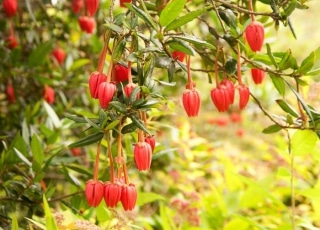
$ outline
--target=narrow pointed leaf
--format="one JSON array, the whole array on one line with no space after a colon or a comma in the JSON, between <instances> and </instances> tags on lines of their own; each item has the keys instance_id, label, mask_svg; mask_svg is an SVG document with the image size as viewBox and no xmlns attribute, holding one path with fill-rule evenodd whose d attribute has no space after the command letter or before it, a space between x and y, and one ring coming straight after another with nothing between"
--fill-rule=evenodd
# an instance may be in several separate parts
<instances>
[{"instance_id":1,"label":"narrow pointed leaf","mask_svg":"<svg viewBox=\"0 0 320 230\"><path fill-rule=\"evenodd\" d=\"M159 20L161 26L165 26L167 25L176 19L183 9L184 6L186 2L186 0L173 0L169 2L161 12Z\"/></svg>"},{"instance_id":2,"label":"narrow pointed leaf","mask_svg":"<svg viewBox=\"0 0 320 230\"><path fill-rule=\"evenodd\" d=\"M49 205L45 196L44 194L43 196L43 203L45 215L46 228L52 230L58 230L58 228L54 218L53 217L52 213L51 213Z\"/></svg>"},{"instance_id":3,"label":"narrow pointed leaf","mask_svg":"<svg viewBox=\"0 0 320 230\"><path fill-rule=\"evenodd\" d=\"M68 146L70 148L86 146L94 143L99 141L103 138L104 134L103 132L98 132L91 134L83 138L82 138L76 142L73 143Z\"/></svg>"},{"instance_id":4,"label":"narrow pointed leaf","mask_svg":"<svg viewBox=\"0 0 320 230\"><path fill-rule=\"evenodd\" d=\"M267 53L272 63L275 67L276 68L278 68L278 65L276 61L275 62L275 58L271 51L271 49L270 44L267 43L266 45L267 49Z\"/></svg>"},{"instance_id":5,"label":"narrow pointed leaf","mask_svg":"<svg viewBox=\"0 0 320 230\"><path fill-rule=\"evenodd\" d=\"M285 94L285 81L283 80L284 79L278 76L274 76L276 75L269 73L271 74L269 74L274 85L280 94L280 95L284 96Z\"/></svg>"},{"instance_id":6,"label":"narrow pointed leaf","mask_svg":"<svg viewBox=\"0 0 320 230\"><path fill-rule=\"evenodd\" d=\"M42 165L43 164L44 156L43 148L41 143L36 135L35 134L32 136L31 143L31 148L33 155L34 160L40 165Z\"/></svg>"},{"instance_id":7,"label":"narrow pointed leaf","mask_svg":"<svg viewBox=\"0 0 320 230\"><path fill-rule=\"evenodd\" d=\"M136 6L131 4L125 4L129 10L133 12L134 13L146 23L155 30L157 30L157 26L153 20L149 13L145 12Z\"/></svg>"},{"instance_id":8,"label":"narrow pointed leaf","mask_svg":"<svg viewBox=\"0 0 320 230\"><path fill-rule=\"evenodd\" d=\"M281 130L282 128L282 127L276 124L272 125L266 128L261 132L265 134L270 134L275 133Z\"/></svg>"},{"instance_id":9,"label":"narrow pointed leaf","mask_svg":"<svg viewBox=\"0 0 320 230\"><path fill-rule=\"evenodd\" d=\"M142 130L146 133L150 135L151 135L150 133L141 120L134 115L131 115L130 117L132 121L138 128Z\"/></svg>"},{"instance_id":10,"label":"narrow pointed leaf","mask_svg":"<svg viewBox=\"0 0 320 230\"><path fill-rule=\"evenodd\" d=\"M196 53L194 49L187 43L183 41L175 39L172 40L166 43L171 49L180 51L188 55L194 56Z\"/></svg>"},{"instance_id":11,"label":"narrow pointed leaf","mask_svg":"<svg viewBox=\"0 0 320 230\"><path fill-rule=\"evenodd\" d=\"M208 48L213 49L215 48L215 46L205 41L199 39L193 36L187 35L173 35L172 38L180 39L191 43L197 45L203 46Z\"/></svg>"},{"instance_id":12,"label":"narrow pointed leaf","mask_svg":"<svg viewBox=\"0 0 320 230\"><path fill-rule=\"evenodd\" d=\"M183 16L180 17L176 19L169 24L165 27L164 31L168 31L173 30L179 28L179 27L184 25L193 20L211 8L212 7L207 7L194 11L192 11Z\"/></svg>"},{"instance_id":13,"label":"narrow pointed leaf","mask_svg":"<svg viewBox=\"0 0 320 230\"><path fill-rule=\"evenodd\" d=\"M30 167L32 166L32 164L19 150L15 148L13 148L15 153L16 153L16 154L24 163Z\"/></svg>"},{"instance_id":14,"label":"narrow pointed leaf","mask_svg":"<svg viewBox=\"0 0 320 230\"><path fill-rule=\"evenodd\" d=\"M298 117L299 117L298 111L297 113L294 109L295 108L290 107L292 106L290 105L285 101L281 99L276 100L277 103L282 109L283 110L288 113L292 115L292 116L297 118Z\"/></svg>"},{"instance_id":15,"label":"narrow pointed leaf","mask_svg":"<svg viewBox=\"0 0 320 230\"><path fill-rule=\"evenodd\" d=\"M54 41L48 41L38 45L31 53L28 58L28 65L31 67L33 67L41 65L47 60L47 56L50 52L52 50L53 42Z\"/></svg>"},{"instance_id":16,"label":"narrow pointed leaf","mask_svg":"<svg viewBox=\"0 0 320 230\"><path fill-rule=\"evenodd\" d=\"M297 72L303 74L304 74L311 70L314 65L314 64L316 60L316 55L314 51L308 56L308 57L303 60L300 67Z\"/></svg>"}]
</instances>

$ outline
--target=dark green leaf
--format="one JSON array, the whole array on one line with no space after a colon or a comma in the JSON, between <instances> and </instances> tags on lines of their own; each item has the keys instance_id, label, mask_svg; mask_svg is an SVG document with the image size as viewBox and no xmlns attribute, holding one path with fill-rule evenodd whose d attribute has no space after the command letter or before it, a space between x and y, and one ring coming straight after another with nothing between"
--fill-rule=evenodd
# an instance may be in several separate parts
<instances>
[{"instance_id":1,"label":"dark green leaf","mask_svg":"<svg viewBox=\"0 0 320 230\"><path fill-rule=\"evenodd\" d=\"M164 27L165 26L169 25L170 23L176 19L183 9L184 6L186 2L186 0L173 0L169 2L161 12L159 20L160 25Z\"/></svg>"},{"instance_id":2,"label":"dark green leaf","mask_svg":"<svg viewBox=\"0 0 320 230\"><path fill-rule=\"evenodd\" d=\"M52 49L53 41L48 41L38 45L31 53L28 58L28 65L31 67L33 67L41 65L47 60L47 56L50 52Z\"/></svg>"},{"instance_id":3,"label":"dark green leaf","mask_svg":"<svg viewBox=\"0 0 320 230\"><path fill-rule=\"evenodd\" d=\"M280 95L284 96L285 94L285 83L283 79L283 78L280 77L270 73L271 74L269 74L274 85L280 94Z\"/></svg>"},{"instance_id":4,"label":"dark green leaf","mask_svg":"<svg viewBox=\"0 0 320 230\"><path fill-rule=\"evenodd\" d=\"M94 123L91 119L85 117L85 119L92 127L97 129L98 130L101 128L97 125L99 124Z\"/></svg>"},{"instance_id":5,"label":"dark green leaf","mask_svg":"<svg viewBox=\"0 0 320 230\"><path fill-rule=\"evenodd\" d=\"M122 28L119 26L115 24L109 22L105 24L106 27L111 30L117 33L121 33L123 32L123 28Z\"/></svg>"},{"instance_id":6,"label":"dark green leaf","mask_svg":"<svg viewBox=\"0 0 320 230\"><path fill-rule=\"evenodd\" d=\"M221 18L226 24L230 27L236 28L237 26L237 19L235 15L231 9L219 9L218 11Z\"/></svg>"},{"instance_id":7,"label":"dark green leaf","mask_svg":"<svg viewBox=\"0 0 320 230\"><path fill-rule=\"evenodd\" d=\"M65 165L65 167L77 172L83 175L84 174L88 176L91 176L92 174L92 172L87 168L77 164L74 164L70 165Z\"/></svg>"},{"instance_id":8,"label":"dark green leaf","mask_svg":"<svg viewBox=\"0 0 320 230\"><path fill-rule=\"evenodd\" d=\"M138 96L141 90L140 86L136 86L131 93L129 99L130 104L131 104L135 101L137 100L137 96Z\"/></svg>"},{"instance_id":9,"label":"dark green leaf","mask_svg":"<svg viewBox=\"0 0 320 230\"><path fill-rule=\"evenodd\" d=\"M152 77L152 75L155 65L155 58L151 56L147 62L145 63L144 68L144 77L147 79Z\"/></svg>"},{"instance_id":10,"label":"dark green leaf","mask_svg":"<svg viewBox=\"0 0 320 230\"><path fill-rule=\"evenodd\" d=\"M166 56L158 56L155 61L155 66L159 68L167 68L165 69L169 68L172 62L172 59Z\"/></svg>"},{"instance_id":11,"label":"dark green leaf","mask_svg":"<svg viewBox=\"0 0 320 230\"><path fill-rule=\"evenodd\" d=\"M118 43L117 44L113 53L113 60L115 63L119 61L121 58L123 54L125 49L126 43L125 39L122 40Z\"/></svg>"},{"instance_id":12,"label":"dark green leaf","mask_svg":"<svg viewBox=\"0 0 320 230\"><path fill-rule=\"evenodd\" d=\"M270 134L275 133L281 130L282 129L281 126L280 126L276 124L272 125L266 128L262 131L264 134Z\"/></svg>"},{"instance_id":13,"label":"dark green leaf","mask_svg":"<svg viewBox=\"0 0 320 230\"><path fill-rule=\"evenodd\" d=\"M225 64L225 69L227 74L229 75L233 75L237 70L237 60L236 60L232 58L228 60Z\"/></svg>"},{"instance_id":14,"label":"dark green leaf","mask_svg":"<svg viewBox=\"0 0 320 230\"><path fill-rule=\"evenodd\" d=\"M130 117L132 121L138 128L142 130L146 133L150 135L151 135L147 128L145 126L143 122L137 117L136 117L133 113Z\"/></svg>"},{"instance_id":15,"label":"dark green leaf","mask_svg":"<svg viewBox=\"0 0 320 230\"><path fill-rule=\"evenodd\" d=\"M171 49L180 51L188 55L190 55L194 56L196 52L194 50L190 45L183 41L175 39L174 39L172 40L171 40L166 43Z\"/></svg>"},{"instance_id":16,"label":"dark green leaf","mask_svg":"<svg viewBox=\"0 0 320 230\"><path fill-rule=\"evenodd\" d=\"M292 12L296 9L297 4L297 0L290 0L289 4L287 6L284 10L284 13L286 17L290 16Z\"/></svg>"},{"instance_id":17,"label":"dark green leaf","mask_svg":"<svg viewBox=\"0 0 320 230\"><path fill-rule=\"evenodd\" d=\"M276 100L277 103L282 109L283 110L288 113L292 115L294 117L298 118L299 116L299 114L294 110L295 109L290 106L292 105L290 105L285 101L281 99Z\"/></svg>"},{"instance_id":18,"label":"dark green leaf","mask_svg":"<svg viewBox=\"0 0 320 230\"><path fill-rule=\"evenodd\" d=\"M313 68L311 67L313 67L316 60L316 55L314 51L312 52L311 52L309 56L303 60L300 67L297 72L303 74L305 74Z\"/></svg>"},{"instance_id":19,"label":"dark green leaf","mask_svg":"<svg viewBox=\"0 0 320 230\"><path fill-rule=\"evenodd\" d=\"M203 13L210 9L212 7L206 7L201 9L193 11L192 11L188 13L183 16L176 19L166 26L164 30L165 31L173 30L178 28L183 25L184 25L193 20L199 16Z\"/></svg>"},{"instance_id":20,"label":"dark green leaf","mask_svg":"<svg viewBox=\"0 0 320 230\"><path fill-rule=\"evenodd\" d=\"M123 134L130 133L136 131L137 127L138 126L134 123L129 123L131 124L128 124L122 127L121 133Z\"/></svg>"},{"instance_id":21,"label":"dark green leaf","mask_svg":"<svg viewBox=\"0 0 320 230\"><path fill-rule=\"evenodd\" d=\"M173 80L175 70L175 66L173 62L172 61L168 69L168 81L171 83Z\"/></svg>"},{"instance_id":22,"label":"dark green leaf","mask_svg":"<svg viewBox=\"0 0 320 230\"><path fill-rule=\"evenodd\" d=\"M65 117L73 121L80 123L87 123L86 119L84 117L80 117L75 115L67 114L65 114Z\"/></svg>"},{"instance_id":23,"label":"dark green leaf","mask_svg":"<svg viewBox=\"0 0 320 230\"><path fill-rule=\"evenodd\" d=\"M293 69L297 69L298 68L296 60L292 55L292 53L290 49L283 55L283 56L279 64L278 65L279 69L281 70L285 70L289 68Z\"/></svg>"},{"instance_id":24,"label":"dark green leaf","mask_svg":"<svg viewBox=\"0 0 320 230\"><path fill-rule=\"evenodd\" d=\"M127 111L126 106L120 102L118 101L112 101L109 103L109 107L110 106L116 110L117 111L123 114L125 114Z\"/></svg>"},{"instance_id":25,"label":"dark green leaf","mask_svg":"<svg viewBox=\"0 0 320 230\"><path fill-rule=\"evenodd\" d=\"M133 12L146 23L155 30L157 30L157 26L148 12L145 12L136 6L131 4L126 4L127 8L131 11Z\"/></svg>"},{"instance_id":26,"label":"dark green leaf","mask_svg":"<svg viewBox=\"0 0 320 230\"><path fill-rule=\"evenodd\" d=\"M98 132L91 134L83 138L82 138L76 142L73 143L68 146L70 148L80 147L89 145L99 141L103 138L104 134L103 132Z\"/></svg>"}]
</instances>

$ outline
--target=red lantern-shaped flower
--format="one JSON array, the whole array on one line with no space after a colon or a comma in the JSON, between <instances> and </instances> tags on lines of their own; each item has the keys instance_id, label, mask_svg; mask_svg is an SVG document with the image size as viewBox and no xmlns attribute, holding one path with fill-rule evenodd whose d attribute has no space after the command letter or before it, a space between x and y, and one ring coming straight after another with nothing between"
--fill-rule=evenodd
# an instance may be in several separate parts
<instances>
[{"instance_id":1,"label":"red lantern-shaped flower","mask_svg":"<svg viewBox=\"0 0 320 230\"><path fill-rule=\"evenodd\" d=\"M146 137L144 141L150 145L151 147L152 153L154 151L156 142L154 136L148 135L150 136Z\"/></svg>"},{"instance_id":2,"label":"red lantern-shaped flower","mask_svg":"<svg viewBox=\"0 0 320 230\"><path fill-rule=\"evenodd\" d=\"M78 22L82 31L84 31L89 34L93 33L93 31L95 27L95 19L91 17L84 16L80 16L82 17L79 17Z\"/></svg>"},{"instance_id":3,"label":"red lantern-shaped flower","mask_svg":"<svg viewBox=\"0 0 320 230\"><path fill-rule=\"evenodd\" d=\"M61 48L59 47L55 49L52 52L52 54L57 61L60 66L64 61L66 56L66 55L65 51Z\"/></svg>"},{"instance_id":4,"label":"red lantern-shaped flower","mask_svg":"<svg viewBox=\"0 0 320 230\"><path fill-rule=\"evenodd\" d=\"M218 85L218 87L211 90L211 98L214 104L218 110L219 112L223 112L227 111L230 104L231 104L230 99L231 98L230 93L226 86L222 85Z\"/></svg>"},{"instance_id":5,"label":"red lantern-shaped flower","mask_svg":"<svg viewBox=\"0 0 320 230\"><path fill-rule=\"evenodd\" d=\"M253 68L252 70L251 68L251 74L252 78L256 85L257 84L261 84L265 76L265 72L262 70L257 68Z\"/></svg>"},{"instance_id":6,"label":"red lantern-shaped flower","mask_svg":"<svg viewBox=\"0 0 320 230\"><path fill-rule=\"evenodd\" d=\"M136 166L139 171L148 170L150 169L152 158L152 149L150 145L150 144L147 143L143 141L144 142L138 142L134 147L134 158Z\"/></svg>"},{"instance_id":7,"label":"red lantern-shaped flower","mask_svg":"<svg viewBox=\"0 0 320 230\"><path fill-rule=\"evenodd\" d=\"M120 0L120 7L124 7L125 8L124 2L125 3L129 3L132 1L130 0Z\"/></svg>"},{"instance_id":8,"label":"red lantern-shaped flower","mask_svg":"<svg viewBox=\"0 0 320 230\"><path fill-rule=\"evenodd\" d=\"M10 35L7 39L7 46L11 49L13 49L17 47L18 45L18 41L16 37L12 35Z\"/></svg>"},{"instance_id":9,"label":"red lantern-shaped flower","mask_svg":"<svg viewBox=\"0 0 320 230\"><path fill-rule=\"evenodd\" d=\"M89 180L86 184L85 189L85 194L88 204L92 207L97 207L100 203L103 198L104 194L104 184L100 181Z\"/></svg>"},{"instance_id":10,"label":"red lantern-shaped flower","mask_svg":"<svg viewBox=\"0 0 320 230\"><path fill-rule=\"evenodd\" d=\"M173 51L172 54L172 58L181 61L179 62L183 62L185 57L185 53L184 53L180 51Z\"/></svg>"},{"instance_id":11,"label":"red lantern-shaped flower","mask_svg":"<svg viewBox=\"0 0 320 230\"><path fill-rule=\"evenodd\" d=\"M245 37L252 51L257 52L255 51L260 51L263 45L264 39L264 29L263 25L259 22L257 21L253 21L246 27L245 32Z\"/></svg>"},{"instance_id":12,"label":"red lantern-shaped flower","mask_svg":"<svg viewBox=\"0 0 320 230\"><path fill-rule=\"evenodd\" d=\"M99 5L99 0L85 0L85 5L87 10L88 16L92 16L95 15L96 11L97 12Z\"/></svg>"},{"instance_id":13,"label":"red lantern-shaped flower","mask_svg":"<svg viewBox=\"0 0 320 230\"><path fill-rule=\"evenodd\" d=\"M122 187L121 185L117 183L113 183L107 182L105 185L104 195L104 199L107 206L107 207L112 208L116 207L121 198Z\"/></svg>"},{"instance_id":14,"label":"red lantern-shaped flower","mask_svg":"<svg viewBox=\"0 0 320 230\"><path fill-rule=\"evenodd\" d=\"M239 91L239 107L241 110L245 108L248 103L250 95L250 92L248 87L244 85L240 85L238 89Z\"/></svg>"},{"instance_id":15,"label":"red lantern-shaped flower","mask_svg":"<svg viewBox=\"0 0 320 230\"><path fill-rule=\"evenodd\" d=\"M10 103L14 103L16 100L14 89L13 85L10 83L9 83L6 88L6 93L7 99Z\"/></svg>"},{"instance_id":16,"label":"red lantern-shaped flower","mask_svg":"<svg viewBox=\"0 0 320 230\"><path fill-rule=\"evenodd\" d=\"M234 84L230 79L226 78L222 80L220 84L220 85L225 86L228 92L229 98L230 99L229 102L231 104L235 103L234 102L235 93L235 89Z\"/></svg>"},{"instance_id":17,"label":"red lantern-shaped flower","mask_svg":"<svg viewBox=\"0 0 320 230\"><path fill-rule=\"evenodd\" d=\"M127 81L128 79L128 68L125 66L120 64L116 64L115 66L114 64L114 75L116 82L120 82Z\"/></svg>"},{"instance_id":18,"label":"red lantern-shaped flower","mask_svg":"<svg viewBox=\"0 0 320 230\"><path fill-rule=\"evenodd\" d=\"M121 202L123 207L125 211L129 210L133 210L135 206L137 198L137 192L134 184L130 184L122 187L121 198Z\"/></svg>"},{"instance_id":19,"label":"red lantern-shaped flower","mask_svg":"<svg viewBox=\"0 0 320 230\"><path fill-rule=\"evenodd\" d=\"M17 0L3 0L3 8L7 16L10 17L14 16L17 11L17 9L18 5Z\"/></svg>"},{"instance_id":20,"label":"red lantern-shaped flower","mask_svg":"<svg viewBox=\"0 0 320 230\"><path fill-rule=\"evenodd\" d=\"M201 100L199 91L195 88L192 87L192 89L186 89L183 94L182 100L184 108L188 116L189 117L193 117L198 116L199 110L200 110Z\"/></svg>"},{"instance_id":21,"label":"red lantern-shaped flower","mask_svg":"<svg viewBox=\"0 0 320 230\"><path fill-rule=\"evenodd\" d=\"M113 97L116 90L116 87L114 83L108 82L104 82L100 84L98 90L98 97L100 104L101 108L105 109L106 108L107 108L109 104L112 100Z\"/></svg>"},{"instance_id":22,"label":"red lantern-shaped flower","mask_svg":"<svg viewBox=\"0 0 320 230\"><path fill-rule=\"evenodd\" d=\"M72 0L71 6L72 10L75 14L78 14L82 8L83 6L83 0Z\"/></svg>"},{"instance_id":23,"label":"red lantern-shaped flower","mask_svg":"<svg viewBox=\"0 0 320 230\"><path fill-rule=\"evenodd\" d=\"M53 89L54 88L49 87L51 86L45 85L44 88L43 94L43 98L45 99L47 103L51 104L54 103L55 97L55 93Z\"/></svg>"},{"instance_id":24,"label":"red lantern-shaped flower","mask_svg":"<svg viewBox=\"0 0 320 230\"><path fill-rule=\"evenodd\" d=\"M97 71L95 71L90 75L89 82L89 86L90 94L92 98L98 98L98 91L100 84L106 81L107 77L106 75Z\"/></svg>"}]
</instances>

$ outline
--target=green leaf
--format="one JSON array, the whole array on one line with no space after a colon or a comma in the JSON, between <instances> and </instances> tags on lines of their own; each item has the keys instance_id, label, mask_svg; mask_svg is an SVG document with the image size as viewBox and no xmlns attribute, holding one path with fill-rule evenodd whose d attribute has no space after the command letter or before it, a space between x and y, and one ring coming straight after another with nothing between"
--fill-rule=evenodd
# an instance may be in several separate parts
<instances>
[{"instance_id":1,"label":"green leaf","mask_svg":"<svg viewBox=\"0 0 320 230\"><path fill-rule=\"evenodd\" d=\"M135 101L136 101L139 94L141 90L140 86L136 86L131 93L129 99L130 104L131 104Z\"/></svg>"},{"instance_id":2,"label":"green leaf","mask_svg":"<svg viewBox=\"0 0 320 230\"><path fill-rule=\"evenodd\" d=\"M171 62L171 63L167 71L168 73L168 80L170 84L173 80L174 75L175 71L175 66L174 62Z\"/></svg>"},{"instance_id":3,"label":"green leaf","mask_svg":"<svg viewBox=\"0 0 320 230\"><path fill-rule=\"evenodd\" d=\"M161 26L163 26L163 27L169 24L176 19L183 9L186 2L186 0L173 0L169 2L161 12L159 20Z\"/></svg>"},{"instance_id":4,"label":"green leaf","mask_svg":"<svg viewBox=\"0 0 320 230\"><path fill-rule=\"evenodd\" d=\"M65 114L65 117L73 121L80 123L87 123L86 119L83 117L78 116L69 114Z\"/></svg>"},{"instance_id":5,"label":"green leaf","mask_svg":"<svg viewBox=\"0 0 320 230\"><path fill-rule=\"evenodd\" d=\"M150 192L140 192L137 201L137 205L140 206L159 200L164 200L166 199L162 196L158 194Z\"/></svg>"},{"instance_id":6,"label":"green leaf","mask_svg":"<svg viewBox=\"0 0 320 230\"><path fill-rule=\"evenodd\" d=\"M41 65L47 60L47 56L50 52L52 49L53 41L48 41L38 45L31 53L28 58L28 60L27 62L29 67L35 67Z\"/></svg>"},{"instance_id":7,"label":"green leaf","mask_svg":"<svg viewBox=\"0 0 320 230\"><path fill-rule=\"evenodd\" d=\"M115 128L119 123L121 121L117 120L115 120L111 122L105 127L105 130L111 130Z\"/></svg>"},{"instance_id":8,"label":"green leaf","mask_svg":"<svg viewBox=\"0 0 320 230\"><path fill-rule=\"evenodd\" d=\"M311 52L309 56L303 60L300 67L297 72L301 74L305 74L313 68L311 67L313 67L316 60L316 55L314 51L312 52Z\"/></svg>"},{"instance_id":9,"label":"green leaf","mask_svg":"<svg viewBox=\"0 0 320 230\"><path fill-rule=\"evenodd\" d=\"M84 59L79 59L73 62L71 66L68 69L68 71L75 71L75 70L80 68L81 67L90 63L91 62L90 59L86 59L82 58Z\"/></svg>"},{"instance_id":10,"label":"green leaf","mask_svg":"<svg viewBox=\"0 0 320 230\"><path fill-rule=\"evenodd\" d=\"M215 47L215 46L205 41L199 39L193 36L189 35L172 35L172 38L180 39L191 43L197 45L205 47L210 49L214 49Z\"/></svg>"},{"instance_id":11,"label":"green leaf","mask_svg":"<svg viewBox=\"0 0 320 230\"><path fill-rule=\"evenodd\" d=\"M313 153L311 152L315 149L318 139L318 137L316 133L310 130L297 130L294 134L291 139L291 150L293 155L297 156L301 156L303 155Z\"/></svg>"},{"instance_id":12,"label":"green leaf","mask_svg":"<svg viewBox=\"0 0 320 230\"><path fill-rule=\"evenodd\" d=\"M218 10L219 14L219 15L224 22L230 27L235 28L237 27L237 19L234 13L231 9L220 9Z\"/></svg>"},{"instance_id":13,"label":"green leaf","mask_svg":"<svg viewBox=\"0 0 320 230\"><path fill-rule=\"evenodd\" d=\"M110 106L116 110L117 111L123 114L125 114L127 112L126 107L125 105L118 101L112 101L109 103L109 107Z\"/></svg>"},{"instance_id":14,"label":"green leaf","mask_svg":"<svg viewBox=\"0 0 320 230\"><path fill-rule=\"evenodd\" d=\"M284 96L285 94L285 82L282 77L277 76L271 73L269 73L270 76L273 83L275 87L278 91L280 94L280 95Z\"/></svg>"},{"instance_id":15,"label":"green leaf","mask_svg":"<svg viewBox=\"0 0 320 230\"><path fill-rule=\"evenodd\" d=\"M11 217L11 230L19 230L19 227L17 217L15 214L12 214Z\"/></svg>"},{"instance_id":16,"label":"green leaf","mask_svg":"<svg viewBox=\"0 0 320 230\"><path fill-rule=\"evenodd\" d=\"M279 167L277 171L277 174L276 175L280 177L290 177L291 175L291 173L287 168L283 167Z\"/></svg>"},{"instance_id":17,"label":"green leaf","mask_svg":"<svg viewBox=\"0 0 320 230\"><path fill-rule=\"evenodd\" d=\"M44 157L44 153L43 148L41 143L35 133L32 137L31 142L31 148L33 155L34 160L40 165L44 164L43 163Z\"/></svg>"},{"instance_id":18,"label":"green leaf","mask_svg":"<svg viewBox=\"0 0 320 230\"><path fill-rule=\"evenodd\" d=\"M50 210L50 208L46 199L45 195L43 195L43 203L45 215L46 229L54 230L58 230L58 228L54 218L53 218L52 214Z\"/></svg>"},{"instance_id":19,"label":"green leaf","mask_svg":"<svg viewBox=\"0 0 320 230\"><path fill-rule=\"evenodd\" d=\"M283 110L288 113L292 115L294 117L298 118L300 116L299 113L294 110L294 108L285 101L281 99L279 99L275 101L277 102L277 103L282 109Z\"/></svg>"},{"instance_id":20,"label":"green leaf","mask_svg":"<svg viewBox=\"0 0 320 230\"><path fill-rule=\"evenodd\" d=\"M56 128L60 128L62 124L61 123L59 118L55 112L49 104L45 101L43 101L43 104L45 109L53 124Z\"/></svg>"},{"instance_id":21,"label":"green leaf","mask_svg":"<svg viewBox=\"0 0 320 230\"><path fill-rule=\"evenodd\" d=\"M86 146L99 141L103 138L104 134L103 132L98 132L91 134L83 138L82 138L76 142L73 143L68 146L70 148L72 148Z\"/></svg>"},{"instance_id":22,"label":"green leaf","mask_svg":"<svg viewBox=\"0 0 320 230\"><path fill-rule=\"evenodd\" d=\"M157 26L155 22L153 20L149 13L142 10L136 6L131 4L126 4L127 8L134 13L146 23L155 30L157 30Z\"/></svg>"},{"instance_id":23,"label":"green leaf","mask_svg":"<svg viewBox=\"0 0 320 230\"><path fill-rule=\"evenodd\" d=\"M280 70L285 70L289 68L293 69L297 69L298 68L296 60L292 55L292 53L290 49L286 51L282 57L282 58L279 64L278 65L278 66Z\"/></svg>"},{"instance_id":24,"label":"green leaf","mask_svg":"<svg viewBox=\"0 0 320 230\"><path fill-rule=\"evenodd\" d=\"M119 26L115 24L108 22L104 24L106 25L105 26L109 29L117 33L121 33L123 32L123 28L122 28Z\"/></svg>"},{"instance_id":25,"label":"green leaf","mask_svg":"<svg viewBox=\"0 0 320 230\"><path fill-rule=\"evenodd\" d=\"M113 60L115 63L119 61L121 58L124 52L126 46L126 42L124 38L123 40L122 40L118 43L117 44L115 48L112 56L113 58Z\"/></svg>"},{"instance_id":26,"label":"green leaf","mask_svg":"<svg viewBox=\"0 0 320 230\"><path fill-rule=\"evenodd\" d=\"M225 68L226 72L228 75L232 75L236 72L237 68L237 60L232 58L228 60L225 64Z\"/></svg>"},{"instance_id":27,"label":"green leaf","mask_svg":"<svg viewBox=\"0 0 320 230\"><path fill-rule=\"evenodd\" d=\"M122 127L121 132L123 134L134 132L137 128L137 125L135 123L131 123L129 124L128 124Z\"/></svg>"},{"instance_id":28,"label":"green leaf","mask_svg":"<svg viewBox=\"0 0 320 230\"><path fill-rule=\"evenodd\" d=\"M203 13L210 9L212 7L206 7L201 9L193 11L192 11L186 14L185 15L178 18L173 21L165 27L164 31L168 31L176 29L183 25L184 25L193 20L199 16Z\"/></svg>"},{"instance_id":29,"label":"green leaf","mask_svg":"<svg viewBox=\"0 0 320 230\"><path fill-rule=\"evenodd\" d=\"M309 76L318 75L320 74L320 68L312 70L309 72L305 73L305 75L311 75Z\"/></svg>"},{"instance_id":30,"label":"green leaf","mask_svg":"<svg viewBox=\"0 0 320 230\"><path fill-rule=\"evenodd\" d=\"M286 17L290 16L292 13L296 8L297 4L297 0L290 0L290 2L286 8L284 9L284 13Z\"/></svg>"},{"instance_id":31,"label":"green leaf","mask_svg":"<svg viewBox=\"0 0 320 230\"><path fill-rule=\"evenodd\" d=\"M133 114L130 116L130 117L132 121L138 128L142 130L146 133L150 135L151 135L151 134L148 129L147 129L142 121Z\"/></svg>"},{"instance_id":32,"label":"green leaf","mask_svg":"<svg viewBox=\"0 0 320 230\"><path fill-rule=\"evenodd\" d=\"M196 52L195 51L192 47L185 42L180 40L174 39L170 41L169 41L166 43L171 49L180 51L188 55L190 55L194 56Z\"/></svg>"},{"instance_id":33,"label":"green leaf","mask_svg":"<svg viewBox=\"0 0 320 230\"><path fill-rule=\"evenodd\" d=\"M262 133L266 134L270 134L275 133L281 130L282 128L282 127L276 124L272 124L274 125L271 125L263 130Z\"/></svg>"},{"instance_id":34,"label":"green leaf","mask_svg":"<svg viewBox=\"0 0 320 230\"><path fill-rule=\"evenodd\" d=\"M267 49L267 53L269 57L269 58L274 66L275 66L276 69L278 69L278 65L273 54L272 55L270 44L267 43L266 45Z\"/></svg>"}]
</instances>

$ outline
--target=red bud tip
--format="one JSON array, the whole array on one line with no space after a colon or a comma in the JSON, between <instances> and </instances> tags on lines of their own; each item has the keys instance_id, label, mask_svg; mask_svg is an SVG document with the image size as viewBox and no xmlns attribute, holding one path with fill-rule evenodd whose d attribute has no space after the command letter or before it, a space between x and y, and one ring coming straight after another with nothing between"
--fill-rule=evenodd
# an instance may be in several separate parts
<instances>
[{"instance_id":1,"label":"red bud tip","mask_svg":"<svg viewBox=\"0 0 320 230\"><path fill-rule=\"evenodd\" d=\"M261 84L265 76L265 72L262 70L257 68L253 68L252 70L251 68L251 75L253 80L255 84Z\"/></svg>"},{"instance_id":2,"label":"red bud tip","mask_svg":"<svg viewBox=\"0 0 320 230\"><path fill-rule=\"evenodd\" d=\"M247 41L252 51L257 52L255 51L260 51L263 45L264 39L264 29L263 25L259 22L257 21L253 21L246 27L245 32L245 38Z\"/></svg>"},{"instance_id":3,"label":"red bud tip","mask_svg":"<svg viewBox=\"0 0 320 230\"><path fill-rule=\"evenodd\" d=\"M120 198L123 207L125 211L130 210L130 211L134 209L136 203L137 197L137 192L134 184L130 184L126 186L124 186L122 187L121 196L121 200Z\"/></svg>"},{"instance_id":4,"label":"red bud tip","mask_svg":"<svg viewBox=\"0 0 320 230\"><path fill-rule=\"evenodd\" d=\"M139 171L149 170L151 165L152 157L152 149L151 145L146 142L138 142L134 147L134 158L136 166Z\"/></svg>"},{"instance_id":5,"label":"red bud tip","mask_svg":"<svg viewBox=\"0 0 320 230\"><path fill-rule=\"evenodd\" d=\"M85 189L85 194L88 204L92 207L97 207L100 203L103 198L104 194L104 184L100 181L89 180L86 184Z\"/></svg>"},{"instance_id":6,"label":"red bud tip","mask_svg":"<svg viewBox=\"0 0 320 230\"><path fill-rule=\"evenodd\" d=\"M189 117L193 117L198 116L198 115L200 108L201 103L201 99L199 91L195 88L191 88L193 89L186 89L183 94L182 100L184 108L188 116Z\"/></svg>"}]
</instances>

